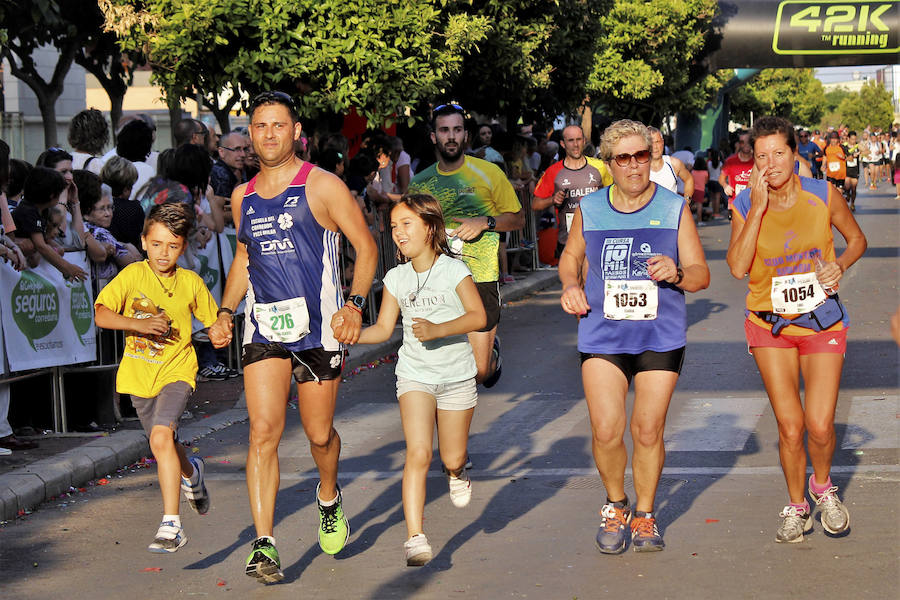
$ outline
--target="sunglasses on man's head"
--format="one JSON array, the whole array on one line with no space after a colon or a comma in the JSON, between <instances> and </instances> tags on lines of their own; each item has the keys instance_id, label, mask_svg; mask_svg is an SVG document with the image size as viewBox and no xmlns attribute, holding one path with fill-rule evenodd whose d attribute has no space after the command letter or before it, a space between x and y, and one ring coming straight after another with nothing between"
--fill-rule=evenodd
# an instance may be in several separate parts
<instances>
[{"instance_id":1,"label":"sunglasses on man's head","mask_svg":"<svg viewBox=\"0 0 900 600\"><path fill-rule=\"evenodd\" d=\"M628 153L621 153L613 156L613 159L619 167L628 167L631 163L632 158L639 164L644 164L650 161L651 155L650 150L646 149L632 154Z\"/></svg>"},{"instance_id":2,"label":"sunglasses on man's head","mask_svg":"<svg viewBox=\"0 0 900 600\"><path fill-rule=\"evenodd\" d=\"M259 94L253 99L252 103L268 102L274 100L284 101L293 104L293 98L288 94L278 91L267 91Z\"/></svg>"},{"instance_id":3,"label":"sunglasses on man's head","mask_svg":"<svg viewBox=\"0 0 900 600\"><path fill-rule=\"evenodd\" d=\"M451 111L455 111L461 113L465 113L465 109L461 105L454 103L446 103L438 106L433 109L433 115L438 115L438 113L448 113Z\"/></svg>"}]
</instances>

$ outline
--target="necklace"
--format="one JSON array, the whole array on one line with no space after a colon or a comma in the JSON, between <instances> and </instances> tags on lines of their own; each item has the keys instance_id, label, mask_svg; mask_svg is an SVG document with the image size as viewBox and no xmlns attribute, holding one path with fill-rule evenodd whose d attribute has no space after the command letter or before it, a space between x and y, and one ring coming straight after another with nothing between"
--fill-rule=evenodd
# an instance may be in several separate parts
<instances>
[{"instance_id":1,"label":"necklace","mask_svg":"<svg viewBox=\"0 0 900 600\"><path fill-rule=\"evenodd\" d=\"M173 284L172 288L168 288L164 285L159 277L155 271L150 267L148 261L148 266L156 279L167 295L171 298L173 294L176 283L177 285L177 279ZM177 265L176 268L177 271Z\"/></svg>"},{"instance_id":2,"label":"necklace","mask_svg":"<svg viewBox=\"0 0 900 600\"><path fill-rule=\"evenodd\" d=\"M428 272L424 281L420 286L419 281L419 273L413 269L416 275L417 284L417 288L414 293L410 293L409 298L410 302L415 302L418 295L426 285L437 259L436 255L435 258Z\"/></svg>"}]
</instances>

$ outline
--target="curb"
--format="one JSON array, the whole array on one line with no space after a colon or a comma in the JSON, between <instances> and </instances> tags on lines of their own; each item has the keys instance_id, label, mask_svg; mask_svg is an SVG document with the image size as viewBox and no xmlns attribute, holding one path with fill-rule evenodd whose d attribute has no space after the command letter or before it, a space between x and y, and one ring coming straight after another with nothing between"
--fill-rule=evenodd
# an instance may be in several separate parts
<instances>
[{"instance_id":1,"label":"curb","mask_svg":"<svg viewBox=\"0 0 900 600\"><path fill-rule=\"evenodd\" d=\"M150 454L148 438L143 431L121 430L59 454L30 464L22 469L0 476L0 521L12 520L23 510L28 510L74 487L79 487L94 479L106 477ZM179 437L184 440L194 440L248 419L243 390L233 408L191 425L179 428ZM525 278L501 287L501 297L504 304L520 300L526 296L559 283L556 270L540 270L529 273ZM345 368L351 369L396 351L401 343L402 333L398 328L389 340L380 344L366 346L350 354Z\"/></svg>"}]
</instances>

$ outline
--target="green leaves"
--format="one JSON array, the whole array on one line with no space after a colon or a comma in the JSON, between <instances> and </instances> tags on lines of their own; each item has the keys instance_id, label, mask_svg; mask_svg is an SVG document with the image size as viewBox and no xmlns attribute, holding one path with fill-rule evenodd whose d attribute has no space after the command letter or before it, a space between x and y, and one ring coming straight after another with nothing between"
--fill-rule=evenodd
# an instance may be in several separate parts
<instances>
[{"instance_id":1,"label":"green leaves","mask_svg":"<svg viewBox=\"0 0 900 600\"><path fill-rule=\"evenodd\" d=\"M843 100L837 110L842 122L852 129L860 131L868 126L879 127L885 131L889 131L894 117L890 94L884 86L871 80L865 83L858 93L850 95ZM828 123L833 126L839 123Z\"/></svg>"},{"instance_id":2,"label":"green leaves","mask_svg":"<svg viewBox=\"0 0 900 600\"><path fill-rule=\"evenodd\" d=\"M753 112L755 116L772 115L782 116L799 125L808 126L815 126L824 115L825 99L823 86L815 77L812 69L764 69L744 86L732 92L731 100L733 119L749 123L749 112Z\"/></svg>"},{"instance_id":3,"label":"green leaves","mask_svg":"<svg viewBox=\"0 0 900 600\"><path fill-rule=\"evenodd\" d=\"M458 70L462 52L484 36L483 20L461 16L449 20L432 0L410 0L403 3L366 0L350 3L334 0L152 0L145 2L126 0L109 0L116 8L128 7L158 18L151 27L119 27L108 19L108 25L116 29L126 46L147 48L156 82L180 97L192 97L196 90L215 91L230 82L251 95L263 89L278 88L296 94L302 115L310 118L324 112L345 112L352 106L376 125L398 112L401 107L424 101L437 93L439 85Z\"/></svg>"},{"instance_id":4,"label":"green leaves","mask_svg":"<svg viewBox=\"0 0 900 600\"><path fill-rule=\"evenodd\" d=\"M698 111L713 98L719 86L700 63L706 43L706 38L717 9L716 0L613 0L609 9L601 18L602 40L598 43L588 84L588 90L592 97L613 108L621 101L653 106L657 118L679 111Z\"/></svg>"},{"instance_id":5,"label":"green leaves","mask_svg":"<svg viewBox=\"0 0 900 600\"><path fill-rule=\"evenodd\" d=\"M118 33L123 47L147 52L156 80L171 96L192 97L199 91L208 96L229 84L249 95L263 89L279 88L296 94L301 112L307 117L356 109L376 125L399 114L403 107L417 107L440 96L457 98L471 110L490 115L527 111L551 116L580 107L587 91L598 101L610 103L648 102L660 113L702 107L717 90L717 82L700 67L707 32L718 5L714 0L415 0L404 1L360 0L351 4L343 0L101 0L109 27Z\"/></svg>"}]
</instances>

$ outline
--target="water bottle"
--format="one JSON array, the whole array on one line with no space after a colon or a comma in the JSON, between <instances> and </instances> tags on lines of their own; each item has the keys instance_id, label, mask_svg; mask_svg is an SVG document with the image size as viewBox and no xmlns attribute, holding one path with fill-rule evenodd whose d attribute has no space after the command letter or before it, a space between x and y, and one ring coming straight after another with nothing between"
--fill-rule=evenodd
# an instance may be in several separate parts
<instances>
[{"instance_id":1,"label":"water bottle","mask_svg":"<svg viewBox=\"0 0 900 600\"><path fill-rule=\"evenodd\" d=\"M817 272L824 268L825 264L822 259L820 254L815 254L814 261ZM837 287L825 287L823 284L822 287L823 291L829 296L833 296L837 291Z\"/></svg>"}]
</instances>

